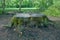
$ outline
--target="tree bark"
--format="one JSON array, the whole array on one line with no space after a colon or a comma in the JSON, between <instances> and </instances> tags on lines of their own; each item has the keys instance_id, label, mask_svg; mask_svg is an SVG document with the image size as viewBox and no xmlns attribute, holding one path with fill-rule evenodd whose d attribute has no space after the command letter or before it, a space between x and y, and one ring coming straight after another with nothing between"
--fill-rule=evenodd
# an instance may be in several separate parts
<instances>
[{"instance_id":1,"label":"tree bark","mask_svg":"<svg viewBox=\"0 0 60 40\"><path fill-rule=\"evenodd\" d=\"M2 12L4 15L5 11L5 0L2 0Z\"/></svg>"},{"instance_id":2,"label":"tree bark","mask_svg":"<svg viewBox=\"0 0 60 40\"><path fill-rule=\"evenodd\" d=\"M20 0L19 3L20 3L19 7L19 11L21 14L21 5L23 0Z\"/></svg>"}]
</instances>

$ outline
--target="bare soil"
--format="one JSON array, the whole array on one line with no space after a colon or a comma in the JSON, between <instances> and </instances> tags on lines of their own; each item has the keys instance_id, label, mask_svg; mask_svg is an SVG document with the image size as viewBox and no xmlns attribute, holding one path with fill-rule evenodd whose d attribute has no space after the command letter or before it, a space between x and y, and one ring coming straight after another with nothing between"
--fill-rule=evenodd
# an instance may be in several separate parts
<instances>
[{"instance_id":1,"label":"bare soil","mask_svg":"<svg viewBox=\"0 0 60 40\"><path fill-rule=\"evenodd\" d=\"M55 21L55 27L49 26L51 27L45 28L41 28L43 29L39 28L41 29L28 30L25 30L23 35L21 36L23 37L19 37L18 34L19 33L14 32L12 29L10 30L4 28L3 25L5 25L9 23L12 16L13 15L0 15L0 40L60 40L60 18L52 17L49 16L48 18L51 20ZM29 37L29 35L30 35L30 36Z\"/></svg>"}]
</instances>

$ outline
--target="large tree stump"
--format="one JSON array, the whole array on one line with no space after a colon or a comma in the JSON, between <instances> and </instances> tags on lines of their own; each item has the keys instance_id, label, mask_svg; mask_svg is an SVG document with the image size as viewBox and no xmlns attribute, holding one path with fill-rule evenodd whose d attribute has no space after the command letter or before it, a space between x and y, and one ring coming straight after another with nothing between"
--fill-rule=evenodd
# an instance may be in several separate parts
<instances>
[{"instance_id":1,"label":"large tree stump","mask_svg":"<svg viewBox=\"0 0 60 40\"><path fill-rule=\"evenodd\" d=\"M44 27L48 27L48 25L54 23L50 20L49 20L47 16L43 14L31 14L25 13L27 14L20 13L22 14L17 14L12 17L11 22L11 27L15 27L14 28L18 26L20 27L20 26L32 28L37 28Z\"/></svg>"},{"instance_id":2,"label":"large tree stump","mask_svg":"<svg viewBox=\"0 0 60 40\"><path fill-rule=\"evenodd\" d=\"M23 34L21 33L25 30L29 30L37 28L47 27L52 24L53 26L53 22L50 20L49 20L47 16L43 14L31 14L25 13L27 14L19 13L21 14L17 14L13 16L11 20L10 29L13 28L13 30L20 34Z\"/></svg>"}]
</instances>

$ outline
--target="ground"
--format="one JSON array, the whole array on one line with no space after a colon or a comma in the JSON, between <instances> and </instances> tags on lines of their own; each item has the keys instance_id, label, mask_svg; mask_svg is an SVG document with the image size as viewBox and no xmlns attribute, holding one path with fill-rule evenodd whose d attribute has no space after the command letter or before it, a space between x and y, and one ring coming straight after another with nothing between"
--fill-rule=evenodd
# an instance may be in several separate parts
<instances>
[{"instance_id":1,"label":"ground","mask_svg":"<svg viewBox=\"0 0 60 40\"><path fill-rule=\"evenodd\" d=\"M26 30L24 33L25 36L23 36L19 39L19 37L17 37L17 33L15 33L15 32L11 30L7 31L8 30L2 27L2 26L6 24L10 23L10 20L12 16L10 15L0 15L0 40L56 40L60 40L60 18L58 17L59 18L53 17L48 16L49 19L55 21L55 26L57 27L51 27L51 26L47 28L38 29L34 29L34 31L31 30L29 31ZM32 36L30 37L29 35L31 32Z\"/></svg>"}]
</instances>

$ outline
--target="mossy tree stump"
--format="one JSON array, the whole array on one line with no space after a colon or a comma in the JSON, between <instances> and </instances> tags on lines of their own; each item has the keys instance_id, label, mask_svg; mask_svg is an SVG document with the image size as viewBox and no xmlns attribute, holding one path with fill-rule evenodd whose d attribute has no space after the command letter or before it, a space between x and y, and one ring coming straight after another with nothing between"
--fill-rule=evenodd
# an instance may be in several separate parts
<instances>
[{"instance_id":1,"label":"mossy tree stump","mask_svg":"<svg viewBox=\"0 0 60 40\"><path fill-rule=\"evenodd\" d=\"M23 27L36 28L45 27L49 27L47 26L53 22L49 20L46 15L42 14L27 14L29 13L23 14L24 13L20 14L17 14L12 17L11 22L11 27L15 27L15 28L19 26L19 27L23 26Z\"/></svg>"},{"instance_id":2,"label":"mossy tree stump","mask_svg":"<svg viewBox=\"0 0 60 40\"><path fill-rule=\"evenodd\" d=\"M22 14L17 14L12 17L11 22L11 27L9 28L14 28L15 31L21 34L22 34L22 32L23 30L31 28L31 29L44 27L49 27L47 26L53 23L53 22L48 19L46 15L42 14L31 14L25 13L27 14L20 13Z\"/></svg>"}]
</instances>

